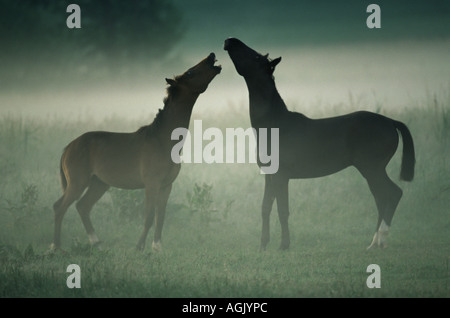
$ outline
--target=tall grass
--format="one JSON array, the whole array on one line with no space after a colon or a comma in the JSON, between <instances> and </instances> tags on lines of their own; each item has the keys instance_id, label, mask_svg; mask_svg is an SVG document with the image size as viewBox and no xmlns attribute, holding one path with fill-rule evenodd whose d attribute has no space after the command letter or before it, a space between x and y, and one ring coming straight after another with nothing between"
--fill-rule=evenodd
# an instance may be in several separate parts
<instances>
[{"instance_id":1,"label":"tall grass","mask_svg":"<svg viewBox=\"0 0 450 318\"><path fill-rule=\"evenodd\" d=\"M417 159L415 180L409 184L398 181L402 143L388 169L389 175L404 189L404 196L394 217L387 249L365 252L375 229L377 214L375 204L364 179L353 168L321 179L291 180L290 203L291 250L279 252L280 231L275 206L271 218L271 241L265 253L258 253L260 230L260 208L263 192L264 178L254 164L184 164L170 196L163 234L163 253L155 253L148 249L138 253L134 248L143 226L143 191L110 190L95 206L92 213L92 221L102 242L101 249L91 248L80 219L72 206L64 218L62 234L64 254L46 254L53 235L53 219L52 204L61 194L58 173L59 160L63 147L82 132L97 129L131 131L143 124L111 118L104 122L51 119L39 121L10 116L0 118L0 297L449 297L450 217L450 172L448 159L450 155L450 94L431 95L422 103L400 111L379 105L373 110L404 122L409 126L415 142ZM202 117L204 127L250 127L247 112L236 111L228 114ZM366 267L373 262L381 266L382 288L375 290L366 287ZM70 289L66 287L67 266L74 263L81 266L81 289ZM352 107L339 106L339 112L353 111ZM330 104L328 110L336 109Z\"/></svg>"}]
</instances>

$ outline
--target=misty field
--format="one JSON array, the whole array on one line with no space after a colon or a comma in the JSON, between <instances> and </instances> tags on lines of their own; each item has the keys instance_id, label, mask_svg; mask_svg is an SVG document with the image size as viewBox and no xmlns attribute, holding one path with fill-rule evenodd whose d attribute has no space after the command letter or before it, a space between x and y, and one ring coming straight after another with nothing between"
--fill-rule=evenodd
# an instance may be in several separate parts
<instances>
[{"instance_id":1,"label":"misty field","mask_svg":"<svg viewBox=\"0 0 450 318\"><path fill-rule=\"evenodd\" d=\"M259 252L261 223L260 212L264 180L255 164L184 164L176 181L169 201L163 235L163 252L151 251L152 230L148 238L146 248L142 253L135 249L143 224L143 192L110 189L92 210L92 221L102 243L99 248L91 248L79 216L73 205L63 221L62 244L67 253L47 254L53 235L53 204L61 194L59 179L59 159L65 145L84 131L95 130L133 131L147 122L121 119L113 116L99 120L86 117L69 120L52 117L37 119L24 116L2 115L0 122L0 297L450 297L450 168L450 95L446 94L431 94L423 101L406 109L393 110L380 104L372 110L404 122L410 127L415 143L417 161L415 179L410 183L399 181L402 142L388 168L389 175L405 192L394 217L386 249L366 251L375 230L377 215L375 203L364 180L353 167L326 178L290 181L290 215L291 246L288 251L279 251L280 231L276 207L271 214L271 241L266 252ZM218 116L203 116L203 127L249 127L247 110L244 106ZM361 108L354 105L325 105L311 117L323 117L346 113ZM78 264L81 269L81 289L69 289L66 285L68 264ZM366 270L370 264L379 264L381 271L381 288L369 289L365 283L369 275Z\"/></svg>"}]
</instances>

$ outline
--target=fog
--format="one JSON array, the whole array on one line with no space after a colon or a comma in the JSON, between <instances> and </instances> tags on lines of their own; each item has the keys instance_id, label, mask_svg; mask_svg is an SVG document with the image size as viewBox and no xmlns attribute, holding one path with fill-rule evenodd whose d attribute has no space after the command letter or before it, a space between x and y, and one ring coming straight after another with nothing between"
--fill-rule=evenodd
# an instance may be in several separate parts
<instances>
[{"instance_id":1,"label":"fog","mask_svg":"<svg viewBox=\"0 0 450 318\"><path fill-rule=\"evenodd\" d=\"M302 1L285 1L274 6L270 2L198 1L172 1L181 14L182 37L165 53L153 58L148 64L129 60L130 68L124 59L122 67L129 69L127 74L108 72L97 64L80 58L75 65L65 68L51 59L51 53L46 55L39 74L25 73L26 77L9 78L2 75L2 88L0 92L0 113L34 118L101 119L113 116L145 122L151 120L163 103L166 85L164 78L180 74L214 51L223 70L197 102L193 114L196 118L234 110L247 112L247 91L244 81L236 72L223 47L223 41L228 37L238 37L256 50L273 58L281 56L282 60L275 72L276 84L288 107L312 116L324 116L339 113L339 105L348 105L355 109L377 109L381 106L390 109L418 106L429 95L448 90L450 79L450 64L447 59L450 51L449 5L441 0L427 6L424 1L391 4L380 1L382 29L368 29L365 23L367 4L352 1L341 4L315 5ZM60 74L49 79L44 72L53 73L59 70ZM92 75L87 79L82 76L83 72ZM79 30L66 30L73 33Z\"/></svg>"},{"instance_id":2,"label":"fog","mask_svg":"<svg viewBox=\"0 0 450 318\"><path fill-rule=\"evenodd\" d=\"M351 0L329 1L285 0L145 0L135 1L107 0L0 0L0 227L0 297L146 297L156 299L176 297L245 298L318 297L449 297L450 221L447 210L450 205L450 0ZM163 103L167 86L165 79L181 74L214 51L222 70L195 103L190 123L191 136L198 119L204 129L225 134L224 139L214 137L214 145L225 140L227 128L250 128L247 87L223 48L224 40L235 36L260 53L282 58L274 73L276 85L288 108L314 118L334 116L361 110L377 112L404 123L410 129L416 151L415 179L411 182L399 181L404 136L385 171L404 193L394 217L387 250L365 251L373 237L377 218L377 205L366 181L354 166L323 178L291 181L289 187L290 251L280 252L281 230L276 203L271 214L271 240L264 253L258 252L261 240L261 211L265 178L250 158L253 146L242 137L233 146L249 156L246 163L206 162L213 157L212 140L196 134L204 150L202 163L183 163L169 196L163 234L164 253L152 251L150 235L144 252L134 250L144 223L145 190L110 189L92 209L92 222L102 242L99 249L91 246L77 209L90 203L72 204L62 225L62 248L68 252L47 251L54 238L54 204L61 195L60 160L64 147L76 137L90 130L133 131L152 122ZM66 8L71 2L80 5L81 28L69 29L66 24ZM381 29L367 28L367 6L373 2L381 7ZM368 264L381 266L382 288L368 287ZM68 288L68 264L81 266L81 288ZM181 306L161 304L165 309L180 310Z\"/></svg>"}]
</instances>

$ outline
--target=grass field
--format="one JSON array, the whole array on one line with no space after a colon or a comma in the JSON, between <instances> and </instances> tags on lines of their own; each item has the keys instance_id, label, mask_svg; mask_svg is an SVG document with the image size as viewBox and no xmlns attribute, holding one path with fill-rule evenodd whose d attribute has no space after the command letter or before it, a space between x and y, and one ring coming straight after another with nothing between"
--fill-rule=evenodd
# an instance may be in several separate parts
<instances>
[{"instance_id":1,"label":"grass field","mask_svg":"<svg viewBox=\"0 0 450 318\"><path fill-rule=\"evenodd\" d=\"M184 164L174 186L169 202L163 235L163 252L151 252L151 232L144 252L135 251L135 246L143 226L142 208L143 192L111 189L93 209L92 221L102 242L100 249L91 248L78 214L72 205L63 221L62 240L67 253L46 254L53 236L53 204L62 192L59 183L59 160L63 148L71 139L88 130L134 131L143 123L116 118L68 120L54 118L38 119L4 114L0 122L0 297L450 297L450 97L447 93L442 95L429 94L425 102L403 110L391 110L380 106L374 110L408 124L414 139L417 159L415 181L408 183L399 181L401 146L388 167L389 174L405 192L393 220L387 249L366 251L374 233L377 215L374 201L364 180L355 169L350 168L332 176L308 180L292 180L290 184L290 215L291 246L288 251L279 251L280 231L276 208L271 215L271 241L266 252L258 252L261 226L260 213L264 178L253 164ZM203 127L248 127L247 110L243 109L216 117L203 117ZM66 285L68 264L78 264L81 269L81 289L69 289ZM369 275L366 270L370 264L379 264L381 272L381 288L369 289L365 283ZM347 107L328 107L326 113L315 112L316 117L329 116L357 110Z\"/></svg>"}]
</instances>

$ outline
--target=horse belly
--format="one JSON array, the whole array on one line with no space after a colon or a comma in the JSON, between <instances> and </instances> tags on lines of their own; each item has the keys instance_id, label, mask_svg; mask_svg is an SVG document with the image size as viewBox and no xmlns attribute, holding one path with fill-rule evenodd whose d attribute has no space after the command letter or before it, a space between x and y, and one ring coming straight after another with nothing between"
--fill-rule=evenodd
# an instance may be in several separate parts
<instances>
[{"instance_id":1,"label":"horse belly","mask_svg":"<svg viewBox=\"0 0 450 318\"><path fill-rule=\"evenodd\" d=\"M144 184L140 175L137 168L131 169L123 165L119 166L110 166L104 165L94 170L94 174L102 181L107 184L114 187L125 189L136 189L143 188Z\"/></svg>"},{"instance_id":2,"label":"horse belly","mask_svg":"<svg viewBox=\"0 0 450 318\"><path fill-rule=\"evenodd\" d=\"M108 185L119 188L128 189L138 189L144 187L140 171L138 156L138 151L123 152L122 154L112 153L105 151L101 154L97 154L96 159L93 163L92 171L98 178Z\"/></svg>"},{"instance_id":3,"label":"horse belly","mask_svg":"<svg viewBox=\"0 0 450 318\"><path fill-rule=\"evenodd\" d=\"M347 158L325 157L326 156L310 157L309 156L304 158L297 158L296 164L285 164L281 161L280 167L280 171L284 171L291 178L314 178L326 176L340 171L346 168L351 165L349 160Z\"/></svg>"},{"instance_id":4,"label":"horse belly","mask_svg":"<svg viewBox=\"0 0 450 318\"><path fill-rule=\"evenodd\" d=\"M334 138L330 137L322 138L316 136L316 138L298 138L295 147L281 144L280 151L280 169L285 171L293 178L311 178L320 177L332 174L344 169L351 165L351 155L348 150L345 138L335 135Z\"/></svg>"}]
</instances>

